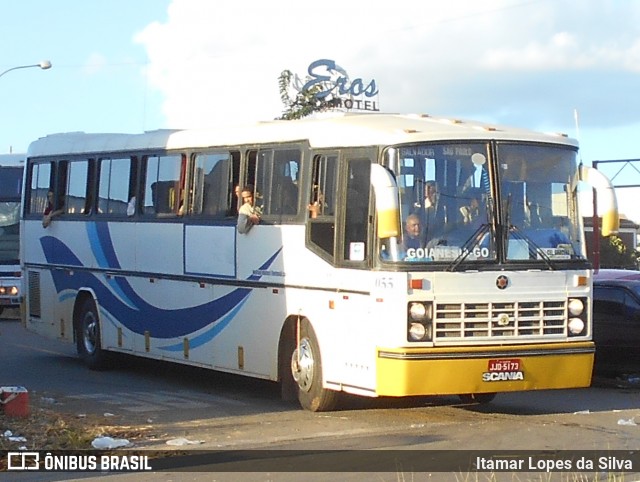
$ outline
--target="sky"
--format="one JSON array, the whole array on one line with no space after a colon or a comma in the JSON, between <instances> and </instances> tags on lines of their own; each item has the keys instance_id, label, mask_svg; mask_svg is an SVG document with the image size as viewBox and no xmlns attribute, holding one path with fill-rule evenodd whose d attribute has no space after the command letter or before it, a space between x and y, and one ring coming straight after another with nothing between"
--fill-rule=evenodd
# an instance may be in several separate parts
<instances>
[{"instance_id":1,"label":"sky","mask_svg":"<svg viewBox=\"0 0 640 482\"><path fill-rule=\"evenodd\" d=\"M0 153L25 152L30 142L49 133L74 131L135 133L153 129L203 127L275 119L285 109L279 97L278 77L285 68L304 77L311 61L329 58L345 69L352 79L375 80L379 90L378 106L382 112L422 113L457 118L466 118L551 132L564 132L580 141L580 159L589 166L593 161L640 159L640 146L635 144L640 129L640 1L634 0L393 0L299 2L293 0L91 0L0 0ZM618 186L640 184L640 161L635 164L614 163L597 165ZM616 188L622 214L640 224L640 188ZM18 66L34 65L49 59L53 68L45 70L35 67L6 71Z\"/></svg>"}]
</instances>

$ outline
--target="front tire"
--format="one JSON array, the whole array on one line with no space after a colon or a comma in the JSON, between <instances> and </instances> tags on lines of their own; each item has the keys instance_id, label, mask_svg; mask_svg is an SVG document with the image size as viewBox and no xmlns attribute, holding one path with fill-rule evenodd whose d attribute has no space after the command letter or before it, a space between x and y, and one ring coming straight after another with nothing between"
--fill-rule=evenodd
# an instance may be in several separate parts
<instances>
[{"instance_id":1,"label":"front tire","mask_svg":"<svg viewBox=\"0 0 640 482\"><path fill-rule=\"evenodd\" d=\"M297 386L299 404L304 408L313 412L330 411L337 407L338 392L326 389L322 385L322 364L319 345L313 329L305 318L300 325L300 339L299 346L295 347L291 357L291 371Z\"/></svg>"},{"instance_id":2,"label":"front tire","mask_svg":"<svg viewBox=\"0 0 640 482\"><path fill-rule=\"evenodd\" d=\"M76 328L76 341L77 353L87 367L93 370L101 370L107 368L108 362L108 354L101 346L101 335L99 319L95 302L90 298L86 298L82 303L81 307L78 313Z\"/></svg>"}]
</instances>

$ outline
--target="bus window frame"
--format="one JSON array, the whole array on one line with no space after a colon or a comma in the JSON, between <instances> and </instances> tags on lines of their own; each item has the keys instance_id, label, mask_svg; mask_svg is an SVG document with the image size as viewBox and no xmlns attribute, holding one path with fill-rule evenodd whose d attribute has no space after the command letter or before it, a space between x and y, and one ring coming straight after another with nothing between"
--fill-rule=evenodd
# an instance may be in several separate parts
<instances>
[{"instance_id":1,"label":"bus window frame","mask_svg":"<svg viewBox=\"0 0 640 482\"><path fill-rule=\"evenodd\" d=\"M184 191L184 168L186 160L184 151L176 151L166 150L164 151L155 151L142 154L138 159L138 175L136 180L137 184L136 193L136 209L135 216L139 216L140 220L151 221L155 221L159 219L165 219L182 218L179 214L180 200L181 193ZM174 182L174 189L176 186L179 188L174 190L174 199L178 199L174 206L167 212L158 210L154 203L149 207L153 208L153 212L147 212L145 207L147 191L147 179L149 159L154 157L158 159L179 158L180 160L179 176L177 180L161 181L156 179L156 182Z\"/></svg>"},{"instance_id":2,"label":"bus window frame","mask_svg":"<svg viewBox=\"0 0 640 482\"><path fill-rule=\"evenodd\" d=\"M338 197L336 201L338 225L336 229L335 256L334 266L361 269L371 269L373 263L374 231L373 227L375 222L373 214L373 205L374 197L369 178L367 183L369 195L366 211L365 232L366 232L364 260L349 260L345 254L346 244L347 198L349 167L351 161L368 160L370 164L379 163L380 150L376 147L363 147L361 148L348 148L340 150L338 186Z\"/></svg>"},{"instance_id":3,"label":"bus window frame","mask_svg":"<svg viewBox=\"0 0 640 482\"><path fill-rule=\"evenodd\" d=\"M248 156L246 170L248 182L244 184L252 184L256 191L256 205L261 205L260 198L264 202L265 192L260 192L258 184L258 175L261 170L260 164L262 159L261 154L269 154L270 189L269 196L275 191L274 187L279 188L283 188L282 184L274 186L273 182L274 174L274 168L278 163L278 153L286 151L297 151L299 156L298 160L298 173L297 177L298 183L294 185L297 191L296 196L296 209L295 213L283 213L263 212L261 219L261 223L270 225L293 224L298 224L302 222L303 211L301 207L305 192L304 179L306 166L309 155L308 147L300 143L289 143L285 144L270 144L262 145L254 149L249 150L248 153L255 151L255 167L254 172L250 172L252 159ZM254 182L250 182L252 178Z\"/></svg>"},{"instance_id":4,"label":"bus window frame","mask_svg":"<svg viewBox=\"0 0 640 482\"><path fill-rule=\"evenodd\" d=\"M46 191L51 190L54 183L53 179L55 174L55 161L50 158L43 158L29 163L25 168L26 172L26 179L25 188L23 193L25 200L23 207L23 215L25 219L41 218L47 206L47 192L42 196L34 196L33 181L33 171L34 166L49 165L48 181ZM34 202L42 205L40 206L32 206ZM37 191L44 186L36 188ZM32 208L37 207L37 209Z\"/></svg>"},{"instance_id":5,"label":"bus window frame","mask_svg":"<svg viewBox=\"0 0 640 482\"><path fill-rule=\"evenodd\" d=\"M94 203L92 201L95 184L95 159L90 157L73 157L63 161L66 165L66 172L64 186L64 194L60 196L65 199L63 206L65 216L70 219L78 217L86 217L92 214L93 210L92 207ZM71 201L70 190L71 174L75 173L74 168L82 163L86 163L85 177L84 182L84 196L79 203L72 203L74 204L82 205L78 210L70 211L72 205Z\"/></svg>"},{"instance_id":6,"label":"bus window frame","mask_svg":"<svg viewBox=\"0 0 640 482\"><path fill-rule=\"evenodd\" d=\"M101 219L125 219L133 216L127 216L127 206L131 199L137 195L137 188L138 154L132 153L115 154L98 158L96 162L95 181L95 191L96 207L95 214ZM102 166L105 161L110 161L109 180L109 187L111 187L114 161L128 161L127 195L126 199L122 200L125 204L123 212L109 212L100 210L100 188L102 180ZM104 198L108 200L119 201L116 199Z\"/></svg>"},{"instance_id":7,"label":"bus window frame","mask_svg":"<svg viewBox=\"0 0 640 482\"><path fill-rule=\"evenodd\" d=\"M310 174L303 177L309 181L304 194L303 202L307 207L307 212L305 240L305 244L308 249L329 263L334 264L336 257L336 229L338 217L340 210L338 206L340 175L340 150L333 150L329 151L315 151L309 156L311 161L309 164ZM335 177L333 189L333 213L329 214L323 210L315 217L313 217L309 208L315 201L323 202L323 199L317 200L319 192L321 196L326 197L326 182L324 182L324 177L320 172L320 163L329 159L334 159L333 177ZM328 225L332 232L332 247L331 251L326 250L319 244L314 241L313 231L315 226ZM313 190L317 184L319 187L318 193ZM320 189L320 183L325 187L324 191Z\"/></svg>"}]
</instances>

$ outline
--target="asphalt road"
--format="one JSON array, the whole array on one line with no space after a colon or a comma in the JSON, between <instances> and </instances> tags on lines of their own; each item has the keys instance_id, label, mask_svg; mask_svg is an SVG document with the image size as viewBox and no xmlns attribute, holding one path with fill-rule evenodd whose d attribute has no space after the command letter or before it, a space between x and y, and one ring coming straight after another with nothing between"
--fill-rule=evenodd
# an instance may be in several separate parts
<instances>
[{"instance_id":1,"label":"asphalt road","mask_svg":"<svg viewBox=\"0 0 640 482\"><path fill-rule=\"evenodd\" d=\"M327 413L309 413L279 399L278 387L273 383L214 373L205 370L125 357L114 370L99 372L87 370L76 357L74 346L28 333L16 320L1 320L0 328L0 385L18 385L27 387L31 398L63 412L75 414L108 414L116 424L145 425L161 436L137 444L138 449L173 450L359 450L366 449L431 451L436 450L640 450L640 387L593 386L587 389L501 394L488 406L464 405L455 397L416 398L404 400L347 398L343 410ZM181 480L299 480L296 473L259 472L250 474L196 472L187 474L136 474L108 476L112 480ZM454 479L399 470L393 473L377 474L340 473L339 480L479 480L476 473ZM311 473L306 480L334 480L335 474ZM29 480L55 480L51 477L41 479L33 474ZM172 446L166 443L180 441L188 445Z\"/></svg>"}]
</instances>

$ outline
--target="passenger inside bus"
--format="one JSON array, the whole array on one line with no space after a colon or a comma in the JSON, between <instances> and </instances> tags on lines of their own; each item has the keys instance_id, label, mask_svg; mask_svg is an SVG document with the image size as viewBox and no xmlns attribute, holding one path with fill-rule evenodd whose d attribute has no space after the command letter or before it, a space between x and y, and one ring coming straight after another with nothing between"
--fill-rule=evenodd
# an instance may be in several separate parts
<instances>
[{"instance_id":1,"label":"passenger inside bus","mask_svg":"<svg viewBox=\"0 0 640 482\"><path fill-rule=\"evenodd\" d=\"M317 184L313 186L311 203L308 205L308 209L310 212L310 218L316 218L321 215L322 215L326 206L324 195Z\"/></svg>"},{"instance_id":2,"label":"passenger inside bus","mask_svg":"<svg viewBox=\"0 0 640 482\"><path fill-rule=\"evenodd\" d=\"M260 222L260 211L255 205L254 187L251 185L246 185L242 190L241 195L243 203L239 210L237 225L238 232L241 234L246 234L250 231L252 227Z\"/></svg>"},{"instance_id":3,"label":"passenger inside bus","mask_svg":"<svg viewBox=\"0 0 640 482\"><path fill-rule=\"evenodd\" d=\"M423 247L422 234L422 228L419 216L416 214L411 214L406 217L404 228L404 232L401 246L403 251L406 251L410 249L417 249Z\"/></svg>"},{"instance_id":4,"label":"passenger inside bus","mask_svg":"<svg viewBox=\"0 0 640 482\"><path fill-rule=\"evenodd\" d=\"M241 191L239 185L235 185L231 199L229 208L227 213L227 217L234 217L238 215L238 210L240 205L241 197Z\"/></svg>"},{"instance_id":5,"label":"passenger inside bus","mask_svg":"<svg viewBox=\"0 0 640 482\"><path fill-rule=\"evenodd\" d=\"M63 213L64 211L62 203L55 203L54 196L54 192L50 190L47 194L47 205L44 211L43 216L42 225L45 229L49 226L53 218Z\"/></svg>"},{"instance_id":6,"label":"passenger inside bus","mask_svg":"<svg viewBox=\"0 0 640 482\"><path fill-rule=\"evenodd\" d=\"M421 202L416 203L414 214L419 216L423 230L422 239L428 242L429 241L442 236L446 219L444 203L441 202L439 190L435 181L426 181L424 184L424 197Z\"/></svg>"},{"instance_id":7,"label":"passenger inside bus","mask_svg":"<svg viewBox=\"0 0 640 482\"><path fill-rule=\"evenodd\" d=\"M482 222L486 222L486 210L482 200L483 198L481 191L476 188L470 188L467 193L462 196L467 200L467 204L461 207L460 210L463 224L478 227Z\"/></svg>"}]
</instances>

